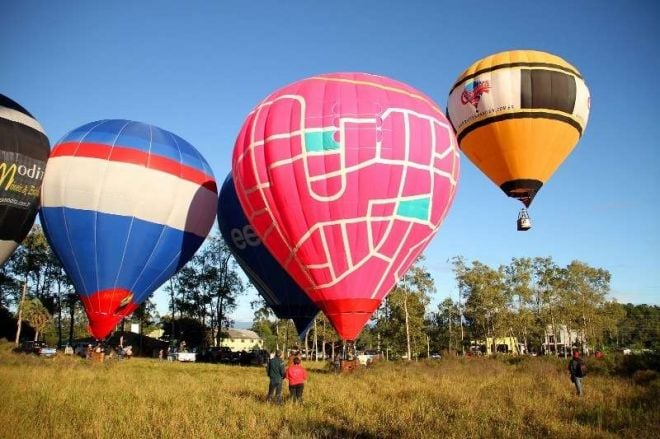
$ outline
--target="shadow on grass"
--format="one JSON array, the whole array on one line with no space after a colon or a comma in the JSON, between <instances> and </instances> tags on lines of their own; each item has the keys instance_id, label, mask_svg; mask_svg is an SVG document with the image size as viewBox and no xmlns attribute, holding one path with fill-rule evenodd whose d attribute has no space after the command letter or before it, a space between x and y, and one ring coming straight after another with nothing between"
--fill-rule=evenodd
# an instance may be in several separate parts
<instances>
[{"instance_id":1,"label":"shadow on grass","mask_svg":"<svg viewBox=\"0 0 660 439\"><path fill-rule=\"evenodd\" d=\"M380 434L375 434L354 429L352 429L345 425L337 425L332 423L322 422L314 422L300 427L300 431L306 433L313 432L314 436L320 438L331 438L354 439L375 439L384 437ZM390 432L393 434L389 437L403 437L395 432Z\"/></svg>"}]
</instances>

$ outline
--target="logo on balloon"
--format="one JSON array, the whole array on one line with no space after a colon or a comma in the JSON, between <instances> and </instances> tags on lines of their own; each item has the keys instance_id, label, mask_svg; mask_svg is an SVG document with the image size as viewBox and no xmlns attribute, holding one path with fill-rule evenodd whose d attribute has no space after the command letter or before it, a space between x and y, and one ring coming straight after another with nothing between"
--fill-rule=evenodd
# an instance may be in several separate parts
<instances>
[{"instance_id":1,"label":"logo on balloon","mask_svg":"<svg viewBox=\"0 0 660 439\"><path fill-rule=\"evenodd\" d=\"M474 106L475 110L478 111L478 105L480 101L483 94L488 93L490 89L490 85L489 81L475 80L466 84L463 91L461 95L461 102L465 105L469 103Z\"/></svg>"},{"instance_id":2,"label":"logo on balloon","mask_svg":"<svg viewBox=\"0 0 660 439\"><path fill-rule=\"evenodd\" d=\"M231 231L231 237L234 244L238 249L243 250L247 248L247 246L254 247L260 246L261 242L258 236L255 232L252 226L248 224L241 229L237 228L233 228Z\"/></svg>"}]
</instances>

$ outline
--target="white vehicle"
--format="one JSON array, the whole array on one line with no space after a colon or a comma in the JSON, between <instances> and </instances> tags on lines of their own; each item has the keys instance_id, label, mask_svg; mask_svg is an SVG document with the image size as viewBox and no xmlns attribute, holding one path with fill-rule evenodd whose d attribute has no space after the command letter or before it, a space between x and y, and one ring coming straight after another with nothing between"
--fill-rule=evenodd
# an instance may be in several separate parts
<instances>
[{"instance_id":1,"label":"white vehicle","mask_svg":"<svg viewBox=\"0 0 660 439\"><path fill-rule=\"evenodd\" d=\"M361 365L365 366L379 359L380 359L380 355L378 351L372 350L366 350L358 355L357 357L360 364Z\"/></svg>"},{"instance_id":2,"label":"white vehicle","mask_svg":"<svg viewBox=\"0 0 660 439\"><path fill-rule=\"evenodd\" d=\"M196 360L196 353L194 352L179 352L174 355L176 355L176 359L181 362L195 362Z\"/></svg>"}]
</instances>

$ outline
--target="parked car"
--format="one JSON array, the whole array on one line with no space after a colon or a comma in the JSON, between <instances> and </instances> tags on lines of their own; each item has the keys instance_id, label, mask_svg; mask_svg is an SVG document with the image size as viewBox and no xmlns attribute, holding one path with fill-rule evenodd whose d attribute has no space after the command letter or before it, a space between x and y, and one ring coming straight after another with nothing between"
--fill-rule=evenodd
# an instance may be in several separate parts
<instances>
[{"instance_id":1,"label":"parked car","mask_svg":"<svg viewBox=\"0 0 660 439\"><path fill-rule=\"evenodd\" d=\"M175 354L176 356L176 360L180 362L195 362L196 360L196 353L194 352L179 352Z\"/></svg>"},{"instance_id":2,"label":"parked car","mask_svg":"<svg viewBox=\"0 0 660 439\"><path fill-rule=\"evenodd\" d=\"M46 357L51 357L56 356L57 352L56 348L48 346L45 342L37 341L23 341L17 349L18 352L35 354Z\"/></svg>"},{"instance_id":3,"label":"parked car","mask_svg":"<svg viewBox=\"0 0 660 439\"><path fill-rule=\"evenodd\" d=\"M215 363L219 362L223 362L227 363L232 362L235 355L238 361L238 353L234 354L229 347L210 347L203 353L202 357L204 361Z\"/></svg>"}]
</instances>

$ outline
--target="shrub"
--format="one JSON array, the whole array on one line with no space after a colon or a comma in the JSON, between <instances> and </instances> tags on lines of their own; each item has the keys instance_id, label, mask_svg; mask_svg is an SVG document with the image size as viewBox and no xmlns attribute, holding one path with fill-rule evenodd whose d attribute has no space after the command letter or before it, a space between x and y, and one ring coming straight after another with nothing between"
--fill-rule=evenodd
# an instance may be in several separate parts
<instances>
[{"instance_id":1,"label":"shrub","mask_svg":"<svg viewBox=\"0 0 660 439\"><path fill-rule=\"evenodd\" d=\"M632 377L634 383L640 385L647 385L658 378L658 373L653 370L637 370Z\"/></svg>"}]
</instances>

